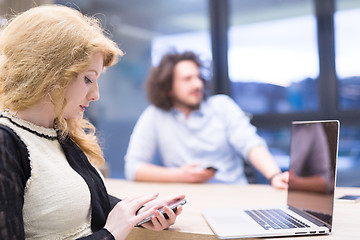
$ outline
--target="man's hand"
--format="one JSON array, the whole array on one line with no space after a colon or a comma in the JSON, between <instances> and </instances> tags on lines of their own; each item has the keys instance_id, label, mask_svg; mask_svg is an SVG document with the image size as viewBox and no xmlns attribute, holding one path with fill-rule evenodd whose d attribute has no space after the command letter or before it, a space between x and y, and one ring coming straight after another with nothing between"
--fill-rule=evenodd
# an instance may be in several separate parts
<instances>
[{"instance_id":1,"label":"man's hand","mask_svg":"<svg viewBox=\"0 0 360 240\"><path fill-rule=\"evenodd\" d=\"M206 169L200 168L200 164L187 164L177 169L176 170L176 174L178 175L179 179L180 182L191 183L202 183L207 181L214 177L215 173L215 171L211 169Z\"/></svg>"},{"instance_id":2,"label":"man's hand","mask_svg":"<svg viewBox=\"0 0 360 240\"><path fill-rule=\"evenodd\" d=\"M289 172L287 171L275 175L271 180L271 182L270 182L273 187L280 189L286 189L288 188Z\"/></svg>"}]
</instances>

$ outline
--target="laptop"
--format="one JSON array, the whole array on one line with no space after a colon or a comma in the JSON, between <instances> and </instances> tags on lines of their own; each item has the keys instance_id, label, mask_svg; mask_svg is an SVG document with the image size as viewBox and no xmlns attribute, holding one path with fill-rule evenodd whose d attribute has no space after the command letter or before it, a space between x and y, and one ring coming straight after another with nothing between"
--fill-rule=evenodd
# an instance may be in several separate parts
<instances>
[{"instance_id":1,"label":"laptop","mask_svg":"<svg viewBox=\"0 0 360 240\"><path fill-rule=\"evenodd\" d=\"M206 209L201 212L203 216L215 234L221 239L226 239L260 237L272 237L327 234L331 232L333 219L334 189L336 185L336 165L338 153L339 130L340 124L338 120L328 120L324 121L300 121L292 122L291 129L289 180L289 187L287 191L287 206L256 207L255 209L231 208L216 208Z\"/></svg>"}]
</instances>

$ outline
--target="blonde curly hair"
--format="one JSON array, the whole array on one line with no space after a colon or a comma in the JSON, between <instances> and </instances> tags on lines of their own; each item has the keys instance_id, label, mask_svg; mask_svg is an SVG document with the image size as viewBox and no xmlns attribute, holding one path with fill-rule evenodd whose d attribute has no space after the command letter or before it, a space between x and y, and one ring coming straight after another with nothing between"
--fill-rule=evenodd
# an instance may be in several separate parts
<instances>
[{"instance_id":1,"label":"blonde curly hair","mask_svg":"<svg viewBox=\"0 0 360 240\"><path fill-rule=\"evenodd\" d=\"M0 99L1 107L15 112L29 107L39 102L49 95L54 106L56 116L54 124L60 131L61 140L69 136L84 152L94 165L101 166L105 161L95 133L95 127L87 120L82 117L78 119L64 119L63 115L66 102L65 91L70 82L90 65L91 58L96 53L103 53L104 67L113 66L123 54L114 41L105 36L104 30L96 18L84 15L75 9L59 5L43 5L31 9L9 20L8 24L0 31Z\"/></svg>"}]
</instances>

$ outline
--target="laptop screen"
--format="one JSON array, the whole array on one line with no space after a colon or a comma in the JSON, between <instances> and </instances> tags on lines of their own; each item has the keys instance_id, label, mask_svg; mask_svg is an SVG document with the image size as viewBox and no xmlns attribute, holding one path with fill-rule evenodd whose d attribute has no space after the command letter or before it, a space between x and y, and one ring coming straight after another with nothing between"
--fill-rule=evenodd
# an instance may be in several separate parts
<instances>
[{"instance_id":1,"label":"laptop screen","mask_svg":"<svg viewBox=\"0 0 360 240\"><path fill-rule=\"evenodd\" d=\"M332 222L334 194L334 190L336 178L336 165L338 149L339 121L330 121L298 122L292 122L290 150L289 185L287 200L287 204L311 215L321 220L325 223L331 226Z\"/></svg>"}]
</instances>

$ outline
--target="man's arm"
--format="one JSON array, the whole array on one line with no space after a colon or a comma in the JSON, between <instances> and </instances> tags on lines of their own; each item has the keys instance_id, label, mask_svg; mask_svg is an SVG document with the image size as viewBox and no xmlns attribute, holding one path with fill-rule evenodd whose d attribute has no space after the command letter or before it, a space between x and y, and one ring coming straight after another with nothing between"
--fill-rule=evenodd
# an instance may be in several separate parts
<instances>
[{"instance_id":1,"label":"man's arm","mask_svg":"<svg viewBox=\"0 0 360 240\"><path fill-rule=\"evenodd\" d=\"M237 153L247 157L252 165L264 175L274 187L281 188L287 188L288 176L288 172L282 173L266 146L265 142L256 132L256 128L250 123L250 119L232 99L227 96L219 96L213 104L214 107L225 123L229 141L237 152Z\"/></svg>"},{"instance_id":2,"label":"man's arm","mask_svg":"<svg viewBox=\"0 0 360 240\"><path fill-rule=\"evenodd\" d=\"M290 189L295 190L301 190L317 192L322 193L326 193L328 188L328 185L326 180L323 176L319 175L307 176L306 177L302 176L297 176L295 172L292 172L290 169L290 173L289 178L291 179L291 183L289 186Z\"/></svg>"},{"instance_id":3,"label":"man's arm","mask_svg":"<svg viewBox=\"0 0 360 240\"><path fill-rule=\"evenodd\" d=\"M156 133L156 109L150 106L142 113L134 127L129 143L127 151L125 157L125 175L128 180L136 180L136 175L138 171L138 168L144 164L148 165L152 165L151 163L153 159L157 146Z\"/></svg>"},{"instance_id":4,"label":"man's arm","mask_svg":"<svg viewBox=\"0 0 360 240\"><path fill-rule=\"evenodd\" d=\"M198 164L190 164L177 168L169 168L156 165L152 163L153 158L158 147L158 141L157 137L158 133L156 129L158 122L161 117L155 107L148 107L140 117L135 126L132 136L131 136L125 160L125 172L127 179L131 180L142 181L165 182L205 182L214 176L215 171L201 169Z\"/></svg>"},{"instance_id":5,"label":"man's arm","mask_svg":"<svg viewBox=\"0 0 360 240\"><path fill-rule=\"evenodd\" d=\"M258 147L254 147L249 151L248 158L252 165L257 169L270 181L271 185L277 188L287 188L288 186L288 172L286 172L282 173L280 169L270 153L266 147L262 146L256 146Z\"/></svg>"},{"instance_id":6,"label":"man's arm","mask_svg":"<svg viewBox=\"0 0 360 240\"><path fill-rule=\"evenodd\" d=\"M137 169L135 177L135 181L144 181L167 182L177 182L198 183L205 182L214 176L215 172L212 170L199 168L199 164L188 164L183 166L179 168L170 168L159 166L152 164L148 163L144 163Z\"/></svg>"}]
</instances>

